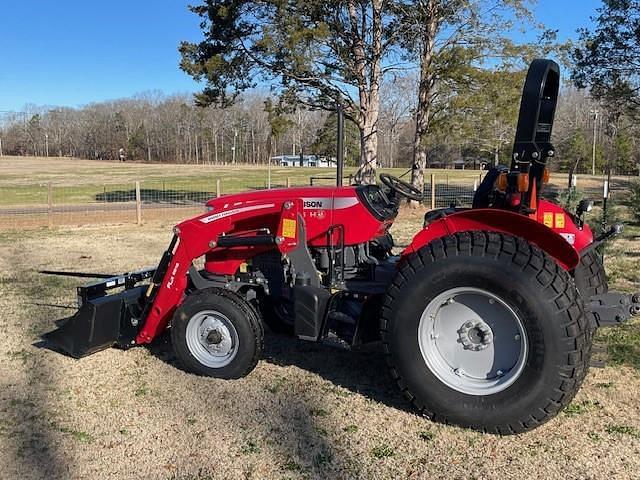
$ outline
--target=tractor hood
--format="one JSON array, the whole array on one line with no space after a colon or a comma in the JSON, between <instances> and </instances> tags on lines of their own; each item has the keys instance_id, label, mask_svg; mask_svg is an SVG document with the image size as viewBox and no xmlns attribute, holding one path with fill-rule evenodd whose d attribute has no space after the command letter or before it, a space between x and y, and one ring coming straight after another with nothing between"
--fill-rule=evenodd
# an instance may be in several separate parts
<instances>
[{"instance_id":1,"label":"tractor hood","mask_svg":"<svg viewBox=\"0 0 640 480\"><path fill-rule=\"evenodd\" d=\"M315 187L310 186L308 187L297 187L282 189L267 189L224 195L220 197L209 200L206 205L208 211L223 211L232 208L241 206L248 203L252 204L262 202L278 202L298 198L302 198L307 206L311 206L311 202L315 202L314 206L318 208L333 208L329 205L322 204L331 201L336 198L356 198L355 187L337 187L333 186Z\"/></svg>"}]
</instances>

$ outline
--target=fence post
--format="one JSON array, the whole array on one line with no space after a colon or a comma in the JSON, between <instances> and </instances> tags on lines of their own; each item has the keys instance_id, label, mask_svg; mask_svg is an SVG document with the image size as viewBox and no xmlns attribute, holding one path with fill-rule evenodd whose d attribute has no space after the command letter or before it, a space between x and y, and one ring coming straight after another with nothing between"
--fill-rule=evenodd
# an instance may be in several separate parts
<instances>
[{"instance_id":1,"label":"fence post","mask_svg":"<svg viewBox=\"0 0 640 480\"><path fill-rule=\"evenodd\" d=\"M431 210L434 210L436 207L436 189L435 178L435 174L431 173Z\"/></svg>"},{"instance_id":2,"label":"fence post","mask_svg":"<svg viewBox=\"0 0 640 480\"><path fill-rule=\"evenodd\" d=\"M136 180L135 184L136 204L136 213L137 225L141 225L142 223L141 197L140 186L140 182Z\"/></svg>"},{"instance_id":3,"label":"fence post","mask_svg":"<svg viewBox=\"0 0 640 480\"><path fill-rule=\"evenodd\" d=\"M47 208L48 216L48 227L52 229L53 223L53 194L52 183L48 181L47 190L47 200L48 210Z\"/></svg>"},{"instance_id":4,"label":"fence post","mask_svg":"<svg viewBox=\"0 0 640 480\"><path fill-rule=\"evenodd\" d=\"M286 177L286 187L289 188L291 187L291 179L290 177Z\"/></svg>"},{"instance_id":5,"label":"fence post","mask_svg":"<svg viewBox=\"0 0 640 480\"><path fill-rule=\"evenodd\" d=\"M221 195L221 181L220 179L216 179L216 196L218 199Z\"/></svg>"}]
</instances>

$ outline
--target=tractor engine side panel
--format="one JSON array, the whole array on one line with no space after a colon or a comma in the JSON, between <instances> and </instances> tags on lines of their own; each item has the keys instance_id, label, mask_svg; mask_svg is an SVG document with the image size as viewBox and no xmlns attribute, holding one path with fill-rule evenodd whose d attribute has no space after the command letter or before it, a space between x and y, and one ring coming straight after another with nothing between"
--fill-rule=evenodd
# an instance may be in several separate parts
<instances>
[{"instance_id":1,"label":"tractor engine side panel","mask_svg":"<svg viewBox=\"0 0 640 480\"><path fill-rule=\"evenodd\" d=\"M341 240L341 229L344 234L344 245L351 245L362 244L385 234L392 221L380 221L373 216L360 201L354 187L332 188L332 194L325 197L312 197L307 194L301 196L303 203L303 215L308 229L308 246L313 247L323 247L329 244L337 245ZM334 230L330 239L327 233L332 225Z\"/></svg>"}]
</instances>

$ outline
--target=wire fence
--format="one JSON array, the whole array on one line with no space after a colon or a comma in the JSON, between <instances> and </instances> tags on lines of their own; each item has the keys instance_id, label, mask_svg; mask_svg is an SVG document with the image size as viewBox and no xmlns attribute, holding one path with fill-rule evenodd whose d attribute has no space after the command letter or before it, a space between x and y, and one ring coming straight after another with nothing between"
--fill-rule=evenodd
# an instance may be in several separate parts
<instances>
[{"instance_id":1,"label":"wire fence","mask_svg":"<svg viewBox=\"0 0 640 480\"><path fill-rule=\"evenodd\" d=\"M155 221L178 221L204 212L206 202L212 198L241 191L309 185L335 185L334 177L319 176L306 178L274 178L259 184L245 183L236 179L202 179L195 184L192 179L147 180L123 183L58 185L52 182L9 186L0 186L0 229L15 229L72 225L109 224L138 224ZM483 173L472 176L427 175L424 188L425 206L432 209L453 206L470 208L476 190L481 182ZM603 190L597 181L583 188L583 192L595 199ZM546 196L554 198L566 187L556 184L547 186ZM624 182L612 182L610 188L613 193L625 188Z\"/></svg>"}]
</instances>

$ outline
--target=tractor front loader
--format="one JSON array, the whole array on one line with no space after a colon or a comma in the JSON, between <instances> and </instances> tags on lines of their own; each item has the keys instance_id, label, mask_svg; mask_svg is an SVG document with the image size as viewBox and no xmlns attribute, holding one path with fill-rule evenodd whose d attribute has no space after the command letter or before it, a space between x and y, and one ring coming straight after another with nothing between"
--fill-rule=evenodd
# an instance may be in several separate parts
<instances>
[{"instance_id":1,"label":"tractor front loader","mask_svg":"<svg viewBox=\"0 0 640 480\"><path fill-rule=\"evenodd\" d=\"M389 233L402 199L422 200L423 193L397 177L381 174L380 185L342 186L340 154L337 186L280 189L223 196L209 201L205 213L176 225L172 241L155 269L105 278L78 288L80 310L45 337L56 347L77 358L114 346L126 348L150 343L169 327L174 351L184 369L197 374L229 379L248 375L260 359L263 346L263 320L272 330L314 342L336 337L351 346L380 341L394 381L419 412L435 420L502 434L518 433L535 427L556 415L573 398L588 371L593 333L600 326L618 324L640 312L640 296L609 292L597 247L621 230L620 225L595 238L582 218L591 205L582 201L577 212L569 212L540 196L548 179L547 163L556 153L550 141L559 86L559 68L552 60L533 61L524 88L511 166L490 169L475 196L472 209L448 208L427 212L423 227L399 256L392 253L393 239ZM194 260L204 258L204 269L195 268Z\"/></svg>"}]
</instances>

